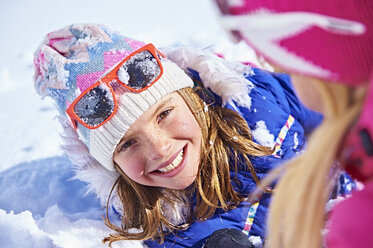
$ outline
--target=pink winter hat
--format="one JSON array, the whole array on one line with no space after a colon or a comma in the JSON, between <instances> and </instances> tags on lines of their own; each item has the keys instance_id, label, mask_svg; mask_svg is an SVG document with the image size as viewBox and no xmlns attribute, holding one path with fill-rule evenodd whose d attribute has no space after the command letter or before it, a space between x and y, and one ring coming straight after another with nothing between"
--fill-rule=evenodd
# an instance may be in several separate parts
<instances>
[{"instance_id":1,"label":"pink winter hat","mask_svg":"<svg viewBox=\"0 0 373 248\"><path fill-rule=\"evenodd\" d=\"M221 19L224 27L239 40L243 40L249 44L260 54L271 63L284 69L302 74L344 83L351 86L359 85L368 81L373 65L373 5L371 0L341 0L335 1L325 0L321 1L313 0L263 0L259 1L249 0L232 1L222 0L216 0L223 15Z\"/></svg>"}]
</instances>

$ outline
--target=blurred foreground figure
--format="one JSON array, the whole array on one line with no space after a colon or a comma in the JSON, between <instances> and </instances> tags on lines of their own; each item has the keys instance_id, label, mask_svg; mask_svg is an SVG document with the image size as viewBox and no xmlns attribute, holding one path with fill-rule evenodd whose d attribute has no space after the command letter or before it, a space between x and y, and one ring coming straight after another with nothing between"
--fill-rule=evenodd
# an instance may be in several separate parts
<instances>
[{"instance_id":1,"label":"blurred foreground figure","mask_svg":"<svg viewBox=\"0 0 373 248\"><path fill-rule=\"evenodd\" d=\"M353 0L325 1L304 0L296 1L278 1L268 0L254 1L246 0L236 1L216 0L222 14L221 23L236 41L243 40L277 69L291 73L300 96L307 105L323 112L326 117L323 123L312 136L306 152L287 165L286 172L282 174L273 197L269 221L268 237L266 247L372 247L373 239L371 232L373 225L373 118L371 114L373 105L373 81L372 77L373 59L373 4L370 0L351 1ZM353 193L351 197L337 204L328 215L326 204L327 200L333 192L330 186L334 178L336 164L347 171L355 178L362 182L363 189Z\"/></svg>"}]
</instances>

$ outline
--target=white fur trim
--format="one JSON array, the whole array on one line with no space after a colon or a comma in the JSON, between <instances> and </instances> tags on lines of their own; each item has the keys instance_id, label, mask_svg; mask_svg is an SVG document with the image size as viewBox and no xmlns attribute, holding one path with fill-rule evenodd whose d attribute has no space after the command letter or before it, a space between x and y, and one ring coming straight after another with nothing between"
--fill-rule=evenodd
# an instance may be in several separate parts
<instances>
[{"instance_id":1,"label":"white fur trim","mask_svg":"<svg viewBox=\"0 0 373 248\"><path fill-rule=\"evenodd\" d=\"M73 129L68 121L64 117L60 116L58 118L64 130L64 134L61 135L63 143L61 148L72 162L76 165L75 172L75 178L87 183L87 193L91 192L97 195L100 200L102 206L105 206L111 189L120 173L114 171L110 171L106 169L90 155L87 147L79 138L77 132ZM118 207L121 205L116 193L116 191L113 192L111 201L114 206Z\"/></svg>"},{"instance_id":2,"label":"white fur trim","mask_svg":"<svg viewBox=\"0 0 373 248\"><path fill-rule=\"evenodd\" d=\"M163 48L162 50L167 56L170 59L176 63L180 67L186 71L189 68L197 71L205 87L210 89L217 94L222 97L223 104L229 103L233 100L237 102L237 105L250 109L251 105L251 99L249 95L250 91L254 86L251 82L244 77L245 75L253 73L251 67L238 62L233 62L225 60L221 58L209 51L205 50L182 47L176 48Z\"/></svg>"}]
</instances>

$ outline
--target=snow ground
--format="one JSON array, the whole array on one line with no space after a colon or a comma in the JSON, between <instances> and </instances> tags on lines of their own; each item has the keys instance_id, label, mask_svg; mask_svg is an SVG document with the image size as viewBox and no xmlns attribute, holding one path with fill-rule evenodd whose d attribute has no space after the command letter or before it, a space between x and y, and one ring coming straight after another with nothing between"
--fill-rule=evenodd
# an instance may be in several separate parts
<instances>
[{"instance_id":1,"label":"snow ground","mask_svg":"<svg viewBox=\"0 0 373 248\"><path fill-rule=\"evenodd\" d=\"M0 0L0 29L2 36L0 44L0 182L0 246L9 248L16 247L36 247L40 248L51 247L85 248L106 247L100 240L110 232L101 221L102 209L94 195L86 194L85 184L73 179L73 166L63 155L59 148L61 128L55 117L57 113L50 99L42 100L34 91L32 78L33 74L32 60L34 51L46 33L75 22L86 22L101 23L120 31L125 35L153 43L160 47L178 43L202 47L214 46L214 50L224 54L229 58L250 58L253 52L243 44L233 45L219 26L215 7L209 0L161 0L157 1L147 0L109 0L105 1L95 0L73 1L22 0L12 1ZM141 242L127 242L115 244L113 247L143 247Z\"/></svg>"}]
</instances>

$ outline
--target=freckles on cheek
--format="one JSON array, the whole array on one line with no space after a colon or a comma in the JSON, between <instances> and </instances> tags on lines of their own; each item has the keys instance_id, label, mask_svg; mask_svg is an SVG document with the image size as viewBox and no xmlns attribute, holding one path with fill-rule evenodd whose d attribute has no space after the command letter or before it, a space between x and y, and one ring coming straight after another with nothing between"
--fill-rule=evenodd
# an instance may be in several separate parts
<instances>
[{"instance_id":1,"label":"freckles on cheek","mask_svg":"<svg viewBox=\"0 0 373 248\"><path fill-rule=\"evenodd\" d=\"M191 122L185 121L180 121L178 127L179 125L179 128L183 131L187 131L192 129L193 127L193 125L191 125Z\"/></svg>"},{"instance_id":2,"label":"freckles on cheek","mask_svg":"<svg viewBox=\"0 0 373 248\"><path fill-rule=\"evenodd\" d=\"M185 132L188 131L188 127L187 123L183 123L179 126L181 127L181 131Z\"/></svg>"},{"instance_id":3,"label":"freckles on cheek","mask_svg":"<svg viewBox=\"0 0 373 248\"><path fill-rule=\"evenodd\" d=\"M129 177L132 179L135 179L143 175L144 173L144 168L143 164L137 161L135 161L127 160L127 161L122 167L123 172Z\"/></svg>"},{"instance_id":4,"label":"freckles on cheek","mask_svg":"<svg viewBox=\"0 0 373 248\"><path fill-rule=\"evenodd\" d=\"M181 126L181 131L185 134L196 134L200 129L197 123L194 125L190 122L183 122L182 124L181 122L180 128Z\"/></svg>"}]
</instances>

